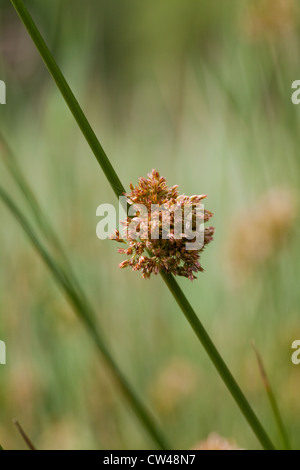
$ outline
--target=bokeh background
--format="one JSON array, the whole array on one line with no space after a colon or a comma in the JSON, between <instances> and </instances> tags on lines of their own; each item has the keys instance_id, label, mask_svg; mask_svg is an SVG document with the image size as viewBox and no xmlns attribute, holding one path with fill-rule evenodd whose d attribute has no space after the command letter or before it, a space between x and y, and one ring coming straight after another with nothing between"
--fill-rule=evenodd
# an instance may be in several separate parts
<instances>
[{"instance_id":1,"label":"bokeh background","mask_svg":"<svg viewBox=\"0 0 300 470\"><path fill-rule=\"evenodd\" d=\"M298 214L300 170L299 147L300 108L291 103L291 83L300 78L299 57L299 6L297 0L202 0L126 0L54 0L49 2L25 1L125 186L156 168L185 194L208 194L205 207L214 212L215 240L202 256L205 270L194 283L178 280L274 441L281 443L250 342L254 340L262 356L294 447L300 449L300 368L291 363L291 343L300 337L300 292L299 223ZM139 274L117 268L122 258L115 243L96 239L96 208L100 203L116 203L113 193L9 1L0 0L0 78L7 84L7 104L0 107L1 130L14 152L41 205L57 231L82 284L97 311L97 318L120 365L155 415L175 448L189 449L213 432L235 440L241 448L260 449L258 442L212 366L160 277L145 281ZM0 205L0 339L7 343L7 366L0 366L0 441L4 448L18 449L26 447L11 422L16 416L39 449L146 449L154 446L120 393L90 339L12 216ZM22 199L1 162L0 181L23 208Z\"/></svg>"}]
</instances>

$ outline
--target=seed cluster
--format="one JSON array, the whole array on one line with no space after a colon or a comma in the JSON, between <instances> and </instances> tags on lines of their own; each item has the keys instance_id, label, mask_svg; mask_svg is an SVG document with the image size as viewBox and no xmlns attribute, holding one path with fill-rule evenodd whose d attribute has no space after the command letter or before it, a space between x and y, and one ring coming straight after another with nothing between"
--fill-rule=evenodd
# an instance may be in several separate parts
<instances>
[{"instance_id":1,"label":"seed cluster","mask_svg":"<svg viewBox=\"0 0 300 470\"><path fill-rule=\"evenodd\" d=\"M214 232L214 227L205 227L204 232L203 242L199 249L186 250L186 243L192 243L196 241L196 236L190 240L186 235L185 227L181 225L182 231L179 239L174 219L175 211L181 211L181 220L185 220L185 210L189 209L189 221L190 229L194 230L198 223L207 223L212 216L211 212L204 209L200 215L196 209L206 196L202 195L187 196L178 194L178 186L168 187L165 178L161 177L158 171L154 170L146 178L141 177L136 187L130 184L130 193L125 194L130 208L137 204L143 205L146 211L137 211L133 217L128 216L123 223L126 229L126 238L122 239L118 230L109 238L128 244L128 248L118 249L121 253L130 257L118 266L122 268L129 266L135 271L141 271L143 278L149 278L152 273L157 274L162 270L166 273L185 277L191 280L196 279L195 273L203 271L200 261L200 255L206 245L212 241ZM165 226L162 222L161 212L162 208L169 213L169 223L167 233L165 231ZM157 239L152 237L155 232L159 235Z\"/></svg>"}]
</instances>

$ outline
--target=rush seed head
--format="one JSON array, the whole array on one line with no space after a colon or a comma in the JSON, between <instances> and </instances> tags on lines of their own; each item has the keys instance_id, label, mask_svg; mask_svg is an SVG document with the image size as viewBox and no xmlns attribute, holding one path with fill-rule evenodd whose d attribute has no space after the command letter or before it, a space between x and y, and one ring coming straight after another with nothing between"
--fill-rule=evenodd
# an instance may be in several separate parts
<instances>
[{"instance_id":1,"label":"rush seed head","mask_svg":"<svg viewBox=\"0 0 300 470\"><path fill-rule=\"evenodd\" d=\"M206 440L202 441L198 444L193 447L192 450L207 450L232 451L241 450L232 439L229 440L224 438L220 436L216 433L211 433Z\"/></svg>"},{"instance_id":2,"label":"rush seed head","mask_svg":"<svg viewBox=\"0 0 300 470\"><path fill-rule=\"evenodd\" d=\"M168 187L165 178L161 177L158 171L154 170L146 178L140 177L137 187L130 184L130 192L126 194L129 207L136 208L134 217L128 216L123 223L127 234L126 239L122 239L118 230L110 237L117 242L127 242L127 248L120 248L118 252L130 257L118 266L122 268L129 266L135 271L141 271L143 278L149 278L152 273L157 274L162 270L167 273L186 277L191 280L196 279L195 273L203 271L200 261L200 256L206 245L213 240L214 228L210 227L203 228L202 243L191 249L186 249L187 243L191 244L197 242L197 227L207 222L212 217L212 213L206 210L198 211L197 207L201 205L205 195L195 195L191 196L179 195L178 186ZM164 213L169 215L168 223L164 225ZM191 231L192 235L185 234L187 229ZM177 222L179 214L180 226ZM188 208L188 217L185 216Z\"/></svg>"}]
</instances>

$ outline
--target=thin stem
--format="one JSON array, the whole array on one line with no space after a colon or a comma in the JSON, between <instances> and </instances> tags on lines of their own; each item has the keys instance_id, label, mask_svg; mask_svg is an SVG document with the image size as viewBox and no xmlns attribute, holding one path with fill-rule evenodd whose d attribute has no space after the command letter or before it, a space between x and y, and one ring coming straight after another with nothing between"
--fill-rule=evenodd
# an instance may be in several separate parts
<instances>
[{"instance_id":1,"label":"thin stem","mask_svg":"<svg viewBox=\"0 0 300 470\"><path fill-rule=\"evenodd\" d=\"M161 274L164 280L175 299L197 336L204 348L236 402L249 424L264 448L267 450L274 450L274 446L265 431L240 388L206 331L178 284L172 275L168 275L162 272Z\"/></svg>"},{"instance_id":2,"label":"thin stem","mask_svg":"<svg viewBox=\"0 0 300 470\"><path fill-rule=\"evenodd\" d=\"M13 422L21 436L30 450L36 450L35 446L33 444L23 429L19 422L15 419L14 418Z\"/></svg>"},{"instance_id":3,"label":"thin stem","mask_svg":"<svg viewBox=\"0 0 300 470\"><path fill-rule=\"evenodd\" d=\"M66 255L63 247L51 224L45 215L29 184L20 168L13 152L0 130L0 154L8 170L15 182L29 207L36 222L42 233L48 241L54 251L59 257L65 265L71 278L73 283L84 299L85 295L78 280L77 279Z\"/></svg>"},{"instance_id":4,"label":"thin stem","mask_svg":"<svg viewBox=\"0 0 300 470\"><path fill-rule=\"evenodd\" d=\"M276 399L274 394L264 366L262 358L258 350L252 341L252 346L256 355L261 377L263 382L264 387L266 391L270 404L279 432L281 437L284 448L284 450L292 450L291 445L288 434L285 427Z\"/></svg>"},{"instance_id":5,"label":"thin stem","mask_svg":"<svg viewBox=\"0 0 300 470\"><path fill-rule=\"evenodd\" d=\"M120 388L135 412L137 416L141 421L159 447L163 449L170 449L170 446L162 435L149 411L137 396L110 353L104 339L95 326L93 319L95 315L90 306L78 293L69 279L67 272L53 260L47 250L40 241L36 235L31 225L21 212L17 206L4 189L0 185L0 197L4 203L19 223L28 237L34 247L39 254L70 302L88 330L96 345L102 354Z\"/></svg>"},{"instance_id":6,"label":"thin stem","mask_svg":"<svg viewBox=\"0 0 300 470\"><path fill-rule=\"evenodd\" d=\"M117 197L125 192L124 188L89 123L51 53L22 0L11 0L11 1L39 51L49 71L57 85L96 158L103 170ZM226 385L248 422L261 444L266 449L274 449L273 445L255 414L249 404L208 335L191 306L179 287L173 276L167 276L162 273L164 279L174 297L212 361Z\"/></svg>"},{"instance_id":7,"label":"thin stem","mask_svg":"<svg viewBox=\"0 0 300 470\"><path fill-rule=\"evenodd\" d=\"M24 4L22 0L11 0L11 1L30 35L54 80L76 121L87 141L110 184L117 197L125 191L120 181L105 152L100 143L86 117L61 71L51 53Z\"/></svg>"},{"instance_id":8,"label":"thin stem","mask_svg":"<svg viewBox=\"0 0 300 470\"><path fill-rule=\"evenodd\" d=\"M170 448L165 439L155 428L154 422L143 404L139 402L132 389L127 382L109 353L108 348L104 346L105 341L99 335L96 331L95 325L92 319L97 317L88 299L82 289L75 275L58 237L43 212L30 186L18 165L17 161L11 149L0 131L0 153L11 175L25 198L42 233L62 259L66 269L52 261L52 274L58 277L58 270L62 273L60 281L73 305L75 304L77 312L84 319L85 323L97 346L106 359L107 362L118 382L119 386L131 404L144 425L157 443L159 447ZM3 197L5 192L0 186L0 197ZM41 254L41 248L35 245L38 252ZM6 205L9 196L6 193ZM48 253L48 258L50 261L50 256ZM55 273L54 271L55 263L56 265ZM44 254L43 259L45 260Z\"/></svg>"}]
</instances>

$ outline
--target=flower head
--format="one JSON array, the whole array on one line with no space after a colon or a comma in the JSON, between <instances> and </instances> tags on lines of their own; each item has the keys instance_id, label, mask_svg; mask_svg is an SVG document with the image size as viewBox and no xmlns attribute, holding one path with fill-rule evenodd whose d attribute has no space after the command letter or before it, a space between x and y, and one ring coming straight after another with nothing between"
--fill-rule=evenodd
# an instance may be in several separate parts
<instances>
[{"instance_id":1,"label":"flower head","mask_svg":"<svg viewBox=\"0 0 300 470\"><path fill-rule=\"evenodd\" d=\"M241 450L241 449L237 447L234 441L230 441L222 437L215 433L211 433L208 437L207 440L201 442L193 447L192 450L211 450L209 451L215 450L228 451Z\"/></svg>"},{"instance_id":2,"label":"flower head","mask_svg":"<svg viewBox=\"0 0 300 470\"><path fill-rule=\"evenodd\" d=\"M250 40L254 42L272 38L281 41L285 38L289 38L291 34L295 33L297 28L297 0L276 0L275 2L272 0L256 0L256 2L250 2L247 8L245 9L242 17L241 26L242 31Z\"/></svg>"},{"instance_id":3,"label":"flower head","mask_svg":"<svg viewBox=\"0 0 300 470\"><path fill-rule=\"evenodd\" d=\"M130 185L130 193L126 194L129 210L129 215L123 223L126 230L126 237L122 237L117 229L110 239L129 244L127 248L120 248L119 252L130 257L120 264L120 269L129 266L134 270L141 270L143 278L149 278L152 273L157 274L161 271L167 273L186 277L193 281L196 277L195 273L203 271L200 261L200 255L206 246L213 239L214 227L204 227L204 223L212 217L212 213L204 209L202 201L206 196L202 195L187 196L178 194L178 186L168 187L165 178L161 177L158 171L154 170L145 178L140 178L137 186Z\"/></svg>"},{"instance_id":4,"label":"flower head","mask_svg":"<svg viewBox=\"0 0 300 470\"><path fill-rule=\"evenodd\" d=\"M275 259L284 248L290 240L295 228L299 213L298 193L292 188L273 187L256 200L256 205L245 207L242 212L235 215L232 221L235 230L230 232L228 239L224 246L226 253L226 262L231 272L233 279L239 283L243 280L247 280L249 275L256 272L265 264L270 260Z\"/></svg>"},{"instance_id":5,"label":"flower head","mask_svg":"<svg viewBox=\"0 0 300 470\"><path fill-rule=\"evenodd\" d=\"M196 391L198 379L198 369L191 363L184 358L174 357L152 378L149 391L154 405L161 414L166 415L170 415L186 403L187 400L191 398Z\"/></svg>"}]
</instances>

